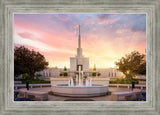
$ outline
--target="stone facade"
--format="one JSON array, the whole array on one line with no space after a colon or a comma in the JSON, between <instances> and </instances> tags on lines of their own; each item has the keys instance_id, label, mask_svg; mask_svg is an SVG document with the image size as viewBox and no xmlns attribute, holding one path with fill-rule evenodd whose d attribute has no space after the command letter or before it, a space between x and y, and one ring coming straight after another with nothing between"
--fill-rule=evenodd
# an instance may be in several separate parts
<instances>
[{"instance_id":1,"label":"stone facade","mask_svg":"<svg viewBox=\"0 0 160 115\"><path fill-rule=\"evenodd\" d=\"M89 58L85 58L83 57L79 58L75 57L71 57L70 60L70 71L77 71L77 65L82 65L83 71L89 71Z\"/></svg>"},{"instance_id":2,"label":"stone facade","mask_svg":"<svg viewBox=\"0 0 160 115\"><path fill-rule=\"evenodd\" d=\"M112 77L110 78L114 77L124 77L124 74L123 73L119 71L114 68L106 68L100 69L98 68L96 69L101 75L102 76Z\"/></svg>"},{"instance_id":3,"label":"stone facade","mask_svg":"<svg viewBox=\"0 0 160 115\"><path fill-rule=\"evenodd\" d=\"M100 69L97 68L96 70L101 74L100 76L112 78L119 78L124 77L124 74L123 73L119 71L114 68L110 68ZM38 73L42 75L42 77L46 77L47 78L60 76L60 74L63 70L63 68L57 68L59 69L53 68L49 68L51 69L46 69L40 72L36 72L37 75ZM66 69L69 71L70 71L70 69ZM91 71L94 69L89 69ZM48 74L45 74L45 70L46 72ZM88 75L91 76L92 76L92 74Z\"/></svg>"},{"instance_id":4,"label":"stone facade","mask_svg":"<svg viewBox=\"0 0 160 115\"><path fill-rule=\"evenodd\" d=\"M79 35L78 42L77 55L75 57L71 57L70 60L70 71L78 71L79 69L80 67L81 69L81 70L85 71L89 71L89 58L84 57L82 53L81 42L80 29L80 25L79 28Z\"/></svg>"}]
</instances>

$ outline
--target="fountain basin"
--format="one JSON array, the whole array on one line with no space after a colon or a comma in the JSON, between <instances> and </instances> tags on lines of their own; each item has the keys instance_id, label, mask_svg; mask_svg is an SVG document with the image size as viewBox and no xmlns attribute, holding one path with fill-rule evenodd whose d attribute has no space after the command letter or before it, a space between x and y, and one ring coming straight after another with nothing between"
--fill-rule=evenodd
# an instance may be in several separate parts
<instances>
[{"instance_id":1,"label":"fountain basin","mask_svg":"<svg viewBox=\"0 0 160 115\"><path fill-rule=\"evenodd\" d=\"M100 85L96 85L96 83L94 87L94 85L90 86L68 86L66 85L65 87L65 84L61 84L61 85L52 86L51 89L53 93L53 94L62 96L77 97L88 97L99 96L106 95L108 91L108 85L103 85L105 86Z\"/></svg>"}]
</instances>

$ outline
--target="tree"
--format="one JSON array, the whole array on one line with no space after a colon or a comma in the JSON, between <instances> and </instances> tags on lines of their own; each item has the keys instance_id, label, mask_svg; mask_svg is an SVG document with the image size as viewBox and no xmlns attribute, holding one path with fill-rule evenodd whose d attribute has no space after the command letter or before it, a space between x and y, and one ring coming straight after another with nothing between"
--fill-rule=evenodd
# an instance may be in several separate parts
<instances>
[{"instance_id":1,"label":"tree","mask_svg":"<svg viewBox=\"0 0 160 115\"><path fill-rule=\"evenodd\" d=\"M94 63L94 66L93 71L97 71L96 70L96 65ZM96 76L96 73L94 72L92 74L92 76Z\"/></svg>"},{"instance_id":2,"label":"tree","mask_svg":"<svg viewBox=\"0 0 160 115\"><path fill-rule=\"evenodd\" d=\"M35 50L30 51L29 49L24 47L25 46L21 46L19 47L15 47L14 52L14 72L15 76L17 76L21 74L28 73L29 77L32 79L34 78L34 74L36 71L40 71L46 68L47 68L48 64L48 62L46 62L45 57L41 54L38 52L33 51Z\"/></svg>"},{"instance_id":3,"label":"tree","mask_svg":"<svg viewBox=\"0 0 160 115\"><path fill-rule=\"evenodd\" d=\"M94 64L93 72L94 71L96 71L96 65Z\"/></svg>"},{"instance_id":4,"label":"tree","mask_svg":"<svg viewBox=\"0 0 160 115\"><path fill-rule=\"evenodd\" d=\"M67 69L65 65L64 67L64 71L67 71Z\"/></svg>"},{"instance_id":5,"label":"tree","mask_svg":"<svg viewBox=\"0 0 160 115\"><path fill-rule=\"evenodd\" d=\"M145 56L144 54L140 54L138 51L134 51L129 54L127 54L123 57L117 62L114 63L118 66L118 70L119 70L125 74L127 78L132 78L136 75L141 74L145 75L146 73L146 61Z\"/></svg>"},{"instance_id":6,"label":"tree","mask_svg":"<svg viewBox=\"0 0 160 115\"><path fill-rule=\"evenodd\" d=\"M68 76L68 73L66 72L62 75L67 76ZM65 65L64 67L64 71L67 71L67 69Z\"/></svg>"}]
</instances>

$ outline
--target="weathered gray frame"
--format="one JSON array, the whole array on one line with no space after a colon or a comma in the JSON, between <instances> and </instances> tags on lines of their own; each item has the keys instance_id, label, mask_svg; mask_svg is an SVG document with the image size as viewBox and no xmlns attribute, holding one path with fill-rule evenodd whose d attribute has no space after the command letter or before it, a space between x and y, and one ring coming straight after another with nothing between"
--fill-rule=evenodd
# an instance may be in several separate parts
<instances>
[{"instance_id":1,"label":"weathered gray frame","mask_svg":"<svg viewBox=\"0 0 160 115\"><path fill-rule=\"evenodd\" d=\"M132 115L136 114L145 115L160 115L160 79L158 75L160 75L160 52L157 50L160 50L160 0L97 0L62 0L0 0L0 114L8 115L11 114L19 115L36 114L66 114L64 115L73 114L96 114L119 115ZM13 47L13 17L14 13L143 13L147 14L147 102L116 102L111 101L83 102L61 102L63 101L56 102L52 101L34 102L13 102L13 91L14 93L13 84L14 86L13 78L14 74Z\"/></svg>"}]
</instances>

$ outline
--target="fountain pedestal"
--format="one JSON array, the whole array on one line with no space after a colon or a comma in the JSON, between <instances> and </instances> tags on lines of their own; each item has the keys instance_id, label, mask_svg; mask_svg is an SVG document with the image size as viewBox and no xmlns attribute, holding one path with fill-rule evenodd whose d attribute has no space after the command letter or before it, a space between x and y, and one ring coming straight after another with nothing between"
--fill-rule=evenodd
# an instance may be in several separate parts
<instances>
[{"instance_id":1,"label":"fountain pedestal","mask_svg":"<svg viewBox=\"0 0 160 115\"><path fill-rule=\"evenodd\" d=\"M92 80L90 78L86 78L85 81L86 81L86 85L79 85L79 82L78 85L73 85L73 83L71 83L72 79L73 78L67 78L69 79L63 78L51 78L51 86L53 87L51 87L53 94L58 95L64 96L77 97L88 97L97 96L106 95L108 91L109 83L109 79L107 78L96 78L98 79L92 78ZM68 84L69 82L67 81L70 81L70 85ZM106 84L101 84L101 83L105 83ZM81 80L80 81L81 83ZM92 85L91 83L92 82Z\"/></svg>"}]
</instances>

